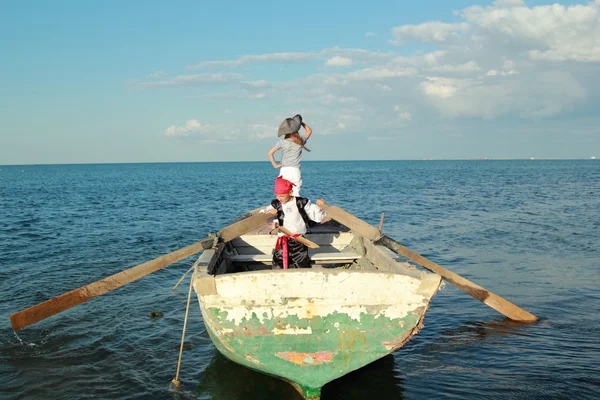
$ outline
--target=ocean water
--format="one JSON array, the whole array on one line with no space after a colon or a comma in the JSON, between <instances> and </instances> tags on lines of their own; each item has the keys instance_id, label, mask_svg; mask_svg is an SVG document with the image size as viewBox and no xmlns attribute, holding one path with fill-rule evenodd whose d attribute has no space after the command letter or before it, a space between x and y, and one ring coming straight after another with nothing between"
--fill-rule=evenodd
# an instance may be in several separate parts
<instances>
[{"instance_id":1,"label":"ocean water","mask_svg":"<svg viewBox=\"0 0 600 400\"><path fill-rule=\"evenodd\" d=\"M384 232L411 249L511 301L541 318L537 324L519 324L505 320L500 314L448 284L433 298L421 331L396 353L325 386L322 399L508 399L600 399L600 162L592 160L570 161L529 160L525 161L405 161L307 162L303 165L303 195L313 199L322 197L375 225L385 212ZM169 383L175 376L189 282L187 278L175 292L171 288L194 261L193 257L15 333L10 327L9 314L192 243L221 228L246 211L268 203L277 171L266 162L21 166L0 166L0 399L300 399L293 388L286 383L236 365L218 354L204 328L196 298L191 305L180 376L181 388L174 392ZM162 318L150 318L152 311L164 313Z\"/></svg>"}]
</instances>

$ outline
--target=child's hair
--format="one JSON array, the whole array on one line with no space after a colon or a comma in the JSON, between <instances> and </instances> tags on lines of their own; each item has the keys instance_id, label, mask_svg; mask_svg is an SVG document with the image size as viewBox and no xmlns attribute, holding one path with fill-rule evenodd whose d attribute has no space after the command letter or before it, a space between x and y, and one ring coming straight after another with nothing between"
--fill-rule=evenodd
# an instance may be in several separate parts
<instances>
[{"instance_id":1,"label":"child's hair","mask_svg":"<svg viewBox=\"0 0 600 400\"><path fill-rule=\"evenodd\" d=\"M304 142L298 132L294 132L294 133L287 134L285 135L285 139L288 139L297 144L300 146L304 146Z\"/></svg>"}]
</instances>

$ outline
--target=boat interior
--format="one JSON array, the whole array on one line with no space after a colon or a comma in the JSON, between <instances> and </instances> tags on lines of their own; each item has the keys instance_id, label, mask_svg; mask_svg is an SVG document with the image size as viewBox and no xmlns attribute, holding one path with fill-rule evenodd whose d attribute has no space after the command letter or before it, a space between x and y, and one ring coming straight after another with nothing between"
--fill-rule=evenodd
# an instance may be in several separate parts
<instances>
[{"instance_id":1,"label":"boat interior","mask_svg":"<svg viewBox=\"0 0 600 400\"><path fill-rule=\"evenodd\" d=\"M417 271L415 267L403 261L385 247L375 245L370 241L352 232L345 226L340 224L333 220L328 220L323 223L314 225L303 237L317 244L319 248L309 249L312 269L342 269L368 271L374 271L399 272L414 276ZM225 244L221 243L215 249L207 250L201 255L197 262L198 268L205 270L212 275L217 275L271 269L272 254L277 238L277 231L266 225L249 232Z\"/></svg>"}]
</instances>

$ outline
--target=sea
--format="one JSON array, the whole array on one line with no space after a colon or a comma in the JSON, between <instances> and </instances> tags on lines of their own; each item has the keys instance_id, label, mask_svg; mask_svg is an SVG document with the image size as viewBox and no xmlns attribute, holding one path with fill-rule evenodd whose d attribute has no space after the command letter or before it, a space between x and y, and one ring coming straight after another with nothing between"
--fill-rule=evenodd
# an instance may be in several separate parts
<instances>
[{"instance_id":1,"label":"sea","mask_svg":"<svg viewBox=\"0 0 600 400\"><path fill-rule=\"evenodd\" d=\"M412 250L503 297L541 318L534 324L515 323L447 282L432 300L421 331L395 353L324 386L321 399L600 399L600 160L522 160L311 161L303 163L302 195L312 200L323 198L376 226L384 213L383 232ZM192 257L14 333L8 316L25 308L198 241L235 220L241 213L270 203L276 171L268 162L230 162L226 163L178 163L0 166L0 399L301 399L290 384L231 363L217 352L204 327L196 298L191 301L177 390L171 383L176 374L189 286L189 274L174 291L173 287L196 260Z\"/></svg>"}]
</instances>

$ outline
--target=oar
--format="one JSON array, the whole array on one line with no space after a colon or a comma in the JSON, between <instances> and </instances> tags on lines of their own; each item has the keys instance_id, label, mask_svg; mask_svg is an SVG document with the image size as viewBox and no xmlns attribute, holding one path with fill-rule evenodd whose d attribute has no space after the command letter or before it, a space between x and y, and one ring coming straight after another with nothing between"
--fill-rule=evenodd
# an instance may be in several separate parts
<instances>
[{"instance_id":1,"label":"oar","mask_svg":"<svg viewBox=\"0 0 600 400\"><path fill-rule=\"evenodd\" d=\"M214 238L205 238L191 245L172 252L105 278L68 292L11 315L10 318L13 329L18 330L98 296L125 285L194 254L212 247L214 243ZM270 215L266 214L257 214L223 228L219 233L225 243L253 229L265 224Z\"/></svg>"},{"instance_id":2,"label":"oar","mask_svg":"<svg viewBox=\"0 0 600 400\"><path fill-rule=\"evenodd\" d=\"M310 248L319 248L319 245L307 239L301 235L293 239L300 243ZM283 226L278 226L277 229L285 235L290 236L294 236L294 234Z\"/></svg>"},{"instance_id":3,"label":"oar","mask_svg":"<svg viewBox=\"0 0 600 400\"><path fill-rule=\"evenodd\" d=\"M533 322L539 320L536 316L532 314L501 297L474 283L422 256L407 248L398 242L384 235L377 229L366 222L338 207L332 206L324 205L320 207L326 209L329 216L354 231L360 235L386 247L429 270L437 274L458 288L509 318L516 321Z\"/></svg>"}]
</instances>

